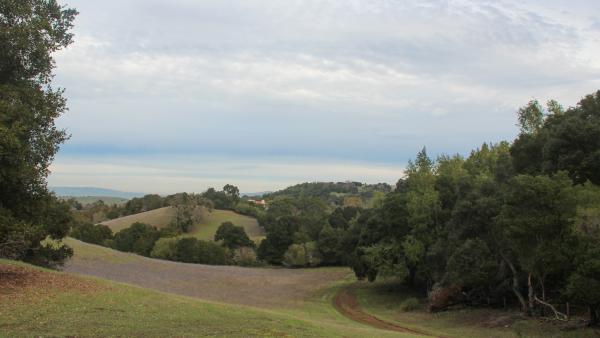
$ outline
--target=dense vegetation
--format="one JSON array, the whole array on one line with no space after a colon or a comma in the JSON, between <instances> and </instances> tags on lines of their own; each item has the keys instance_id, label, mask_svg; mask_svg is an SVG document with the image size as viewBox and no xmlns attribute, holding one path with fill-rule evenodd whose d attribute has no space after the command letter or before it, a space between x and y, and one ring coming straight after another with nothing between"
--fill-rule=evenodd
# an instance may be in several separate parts
<instances>
[{"instance_id":1,"label":"dense vegetation","mask_svg":"<svg viewBox=\"0 0 600 338\"><path fill-rule=\"evenodd\" d=\"M349 262L359 278L374 280L379 276L392 276L429 296L431 310L441 309L454 302L500 306L514 299L525 313L532 315L550 314L562 320L565 316L551 305L569 302L587 306L592 324L597 324L600 308L599 288L600 284L600 189L597 175L600 171L600 91L583 98L576 107L565 110L551 100L546 113L535 100L519 111L521 133L512 145L506 142L493 145L484 144L467 157L443 155L433 162L423 149L409 165L405 176L376 208L363 211L346 231L346 241L354 243Z\"/></svg>"},{"instance_id":2,"label":"dense vegetation","mask_svg":"<svg viewBox=\"0 0 600 338\"><path fill-rule=\"evenodd\" d=\"M47 189L46 182L49 166L62 143L68 138L66 132L55 127L55 120L68 109L61 89L52 88L54 61L51 54L71 44L72 38L70 31L76 11L59 6L55 0L32 0L28 1L3 1L0 8L0 257L23 260L44 265L57 265L72 254L72 250L65 246L51 244L43 240L48 237L55 240L61 240L69 231L70 217L67 206L59 202Z\"/></svg>"}]
</instances>

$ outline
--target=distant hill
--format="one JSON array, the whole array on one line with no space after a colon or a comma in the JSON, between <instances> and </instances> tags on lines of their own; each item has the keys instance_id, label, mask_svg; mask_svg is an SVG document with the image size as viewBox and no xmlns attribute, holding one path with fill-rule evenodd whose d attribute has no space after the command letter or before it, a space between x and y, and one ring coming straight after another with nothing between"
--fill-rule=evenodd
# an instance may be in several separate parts
<instances>
[{"instance_id":1,"label":"distant hill","mask_svg":"<svg viewBox=\"0 0 600 338\"><path fill-rule=\"evenodd\" d=\"M55 187L49 187L50 190L56 193L57 196L82 197L117 197L126 199L130 199L136 197L141 197L145 195L144 193L125 192L116 190L102 188L92 187L66 187L59 186Z\"/></svg>"},{"instance_id":2,"label":"distant hill","mask_svg":"<svg viewBox=\"0 0 600 338\"><path fill-rule=\"evenodd\" d=\"M249 192L244 193L240 193L240 195L244 197L260 197L264 195L272 193L274 191L266 191L262 192L253 192L247 193Z\"/></svg>"},{"instance_id":3,"label":"distant hill","mask_svg":"<svg viewBox=\"0 0 600 338\"><path fill-rule=\"evenodd\" d=\"M92 204L101 201L107 205L111 205L115 204L120 205L125 204L129 199L119 197L105 196L59 196L60 199L66 200L71 198L84 205Z\"/></svg>"}]
</instances>

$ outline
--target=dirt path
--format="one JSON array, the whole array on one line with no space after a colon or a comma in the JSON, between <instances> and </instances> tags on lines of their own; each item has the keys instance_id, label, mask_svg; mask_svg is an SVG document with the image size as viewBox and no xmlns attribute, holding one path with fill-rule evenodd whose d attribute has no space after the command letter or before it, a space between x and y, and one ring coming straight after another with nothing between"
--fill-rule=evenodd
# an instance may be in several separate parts
<instances>
[{"instance_id":1,"label":"dirt path","mask_svg":"<svg viewBox=\"0 0 600 338\"><path fill-rule=\"evenodd\" d=\"M421 335L427 337L436 337L436 336L420 331L404 327L378 318L363 311L358 303L355 291L356 286L350 286L340 291L333 300L334 307L343 315L355 321L380 329L391 331Z\"/></svg>"}]
</instances>

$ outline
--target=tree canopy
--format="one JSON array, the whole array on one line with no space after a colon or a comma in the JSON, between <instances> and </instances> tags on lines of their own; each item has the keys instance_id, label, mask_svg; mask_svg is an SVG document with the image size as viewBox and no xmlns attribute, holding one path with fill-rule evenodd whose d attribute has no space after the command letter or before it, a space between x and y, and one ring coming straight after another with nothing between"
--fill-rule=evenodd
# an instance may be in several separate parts
<instances>
[{"instance_id":1,"label":"tree canopy","mask_svg":"<svg viewBox=\"0 0 600 338\"><path fill-rule=\"evenodd\" d=\"M61 89L54 89L51 82L55 65L52 54L72 43L72 24L77 12L61 6L54 0L8 0L0 3L0 216L0 255L47 265L58 264L73 252L67 247L41 244L46 237L60 241L67 233L70 226L70 217L67 206L63 206L47 189L46 182L49 166L60 146L68 137L66 132L57 128L54 121L68 109Z\"/></svg>"}]
</instances>

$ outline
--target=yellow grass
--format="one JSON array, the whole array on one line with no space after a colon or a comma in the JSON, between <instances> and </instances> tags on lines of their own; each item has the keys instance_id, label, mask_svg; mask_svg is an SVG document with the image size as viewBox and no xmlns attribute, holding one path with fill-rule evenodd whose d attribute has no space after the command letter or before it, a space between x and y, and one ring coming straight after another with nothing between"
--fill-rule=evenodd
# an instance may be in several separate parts
<instances>
[{"instance_id":1,"label":"yellow grass","mask_svg":"<svg viewBox=\"0 0 600 338\"><path fill-rule=\"evenodd\" d=\"M138 222L145 223L160 228L168 226L174 218L174 210L171 206L131 215L126 216L112 220L107 221L100 223L108 226L115 233L128 227L132 224Z\"/></svg>"}]
</instances>

